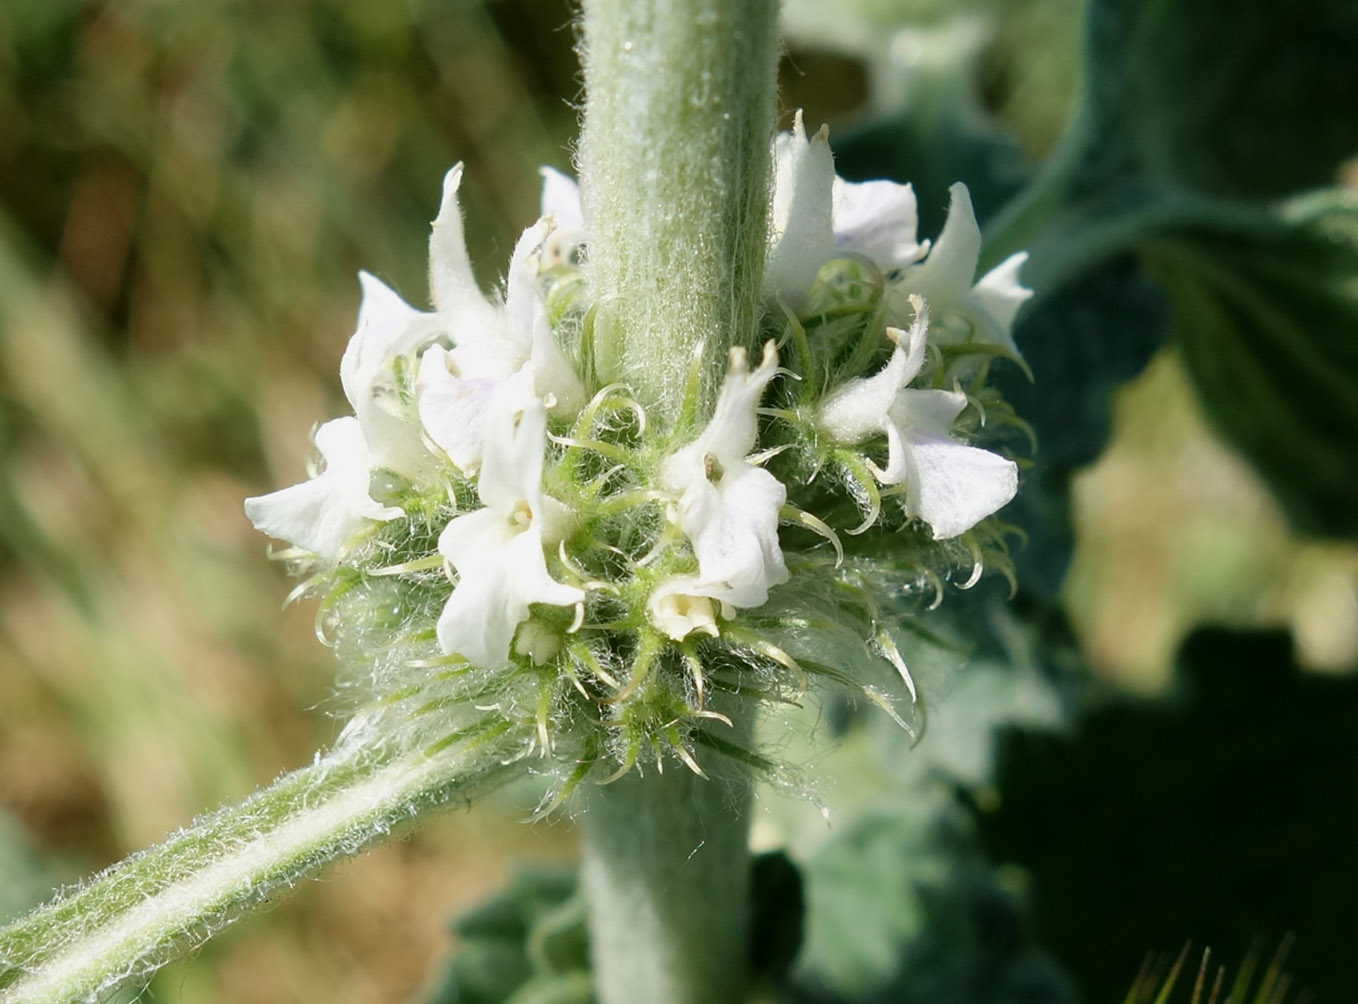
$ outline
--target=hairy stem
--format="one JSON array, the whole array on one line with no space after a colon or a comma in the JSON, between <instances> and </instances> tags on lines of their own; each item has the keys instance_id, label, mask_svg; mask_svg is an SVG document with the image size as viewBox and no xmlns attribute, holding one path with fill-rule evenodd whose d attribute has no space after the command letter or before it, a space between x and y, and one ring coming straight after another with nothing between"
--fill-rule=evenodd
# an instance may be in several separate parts
<instances>
[{"instance_id":1,"label":"hairy stem","mask_svg":"<svg viewBox=\"0 0 1358 1004\"><path fill-rule=\"evenodd\" d=\"M664 774L643 777L634 773L592 792L583 821L584 847L583 877L590 904L591 940L597 995L602 1004L708 1004L719 1001L735 1004L745 998L749 910L749 862L748 843L750 787L746 777L708 780L674 763Z\"/></svg>"},{"instance_id":2,"label":"hairy stem","mask_svg":"<svg viewBox=\"0 0 1358 1004\"><path fill-rule=\"evenodd\" d=\"M584 0L585 113L579 163L583 202L590 233L585 268L596 302L594 357L601 379L625 381L646 405L671 422L692 402L699 420L705 417L730 346L753 343L759 318L761 278L767 243L770 166L776 91L777 0ZM747 779L706 780L672 761L664 774L625 777L591 793L584 821L584 879L591 907L591 939L598 997L602 1004L735 1002L744 998L748 897L748 810L750 791Z\"/></svg>"},{"instance_id":3,"label":"hairy stem","mask_svg":"<svg viewBox=\"0 0 1358 1004\"><path fill-rule=\"evenodd\" d=\"M627 382L644 401L671 419L678 413L689 374L697 363L701 401L709 398L730 345L751 341L758 315L760 284L767 239L770 146L774 129L777 1L767 0L584 0L584 65L587 96L579 162L584 207L590 234L585 268L597 302L595 358L602 378Z\"/></svg>"},{"instance_id":4,"label":"hairy stem","mask_svg":"<svg viewBox=\"0 0 1358 1004\"><path fill-rule=\"evenodd\" d=\"M307 767L288 774L242 803L205 816L157 847L139 853L0 931L0 1000L6 1004L58 1004L96 1000L114 987L143 978L160 966L180 956L247 911L267 902L272 895L338 858L354 854L420 812L448 801L467 799L506 778L512 769L504 766L508 751L524 737L510 735L505 724L489 724L432 757L420 751L381 753L354 745L331 752Z\"/></svg>"}]
</instances>

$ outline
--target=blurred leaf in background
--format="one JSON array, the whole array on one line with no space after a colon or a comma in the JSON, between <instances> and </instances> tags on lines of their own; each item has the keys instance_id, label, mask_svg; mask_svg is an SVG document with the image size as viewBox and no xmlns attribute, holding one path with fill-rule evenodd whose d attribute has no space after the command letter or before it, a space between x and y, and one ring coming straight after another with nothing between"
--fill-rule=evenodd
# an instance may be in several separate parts
<instances>
[{"instance_id":1,"label":"blurred leaf in background","mask_svg":"<svg viewBox=\"0 0 1358 1004\"><path fill-rule=\"evenodd\" d=\"M1291 929L1297 936L1289 962L1298 989L1309 986L1319 999L1345 999L1353 986L1350 941L1352 904L1358 893L1358 868L1350 849L1355 815L1350 793L1358 782L1358 760L1353 751L1353 723L1358 713L1358 678L1304 674L1293 663L1290 641L1281 633L1207 630L1193 634L1181 651L1182 683L1174 699L1108 705L1090 715L1070 736L1015 734L999 775L1000 807L985 818L986 843L997 860L1020 861L1032 872L1041 932L1092 1000L1121 1000L1145 950L1173 948L1190 939L1228 960L1243 957L1256 936L1275 942Z\"/></svg>"}]
</instances>

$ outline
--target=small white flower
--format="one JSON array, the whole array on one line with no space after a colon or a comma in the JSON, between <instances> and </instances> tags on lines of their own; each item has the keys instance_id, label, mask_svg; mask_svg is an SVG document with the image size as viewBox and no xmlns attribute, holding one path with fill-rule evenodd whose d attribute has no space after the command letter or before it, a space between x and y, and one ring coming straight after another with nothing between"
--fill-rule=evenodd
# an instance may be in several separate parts
<instances>
[{"instance_id":1,"label":"small white flower","mask_svg":"<svg viewBox=\"0 0 1358 1004\"><path fill-rule=\"evenodd\" d=\"M401 508L381 506L369 496L371 461L358 420L352 417L343 417L323 424L315 431L315 445L324 463L324 470L308 481L262 496L245 499L245 513L256 528L270 536L285 540L328 561L334 561L352 538L372 522L391 520L403 515Z\"/></svg>"},{"instance_id":2,"label":"small white flower","mask_svg":"<svg viewBox=\"0 0 1358 1004\"><path fill-rule=\"evenodd\" d=\"M730 370L720 390L712 418L698 438L663 461L660 473L664 487L679 496L672 518L688 536L699 564L699 575L705 594L738 607L754 607L765 603L769 587L788 580L777 532L780 509L786 500L786 488L771 474L747 461L757 438L757 409L761 396L777 370L777 354L771 341L765 347L761 365L751 374L743 348L731 350Z\"/></svg>"},{"instance_id":3,"label":"small white flower","mask_svg":"<svg viewBox=\"0 0 1358 1004\"><path fill-rule=\"evenodd\" d=\"M910 296L923 296L939 319L945 320L938 337L943 341L970 341L995 347L1015 361L1023 361L1012 335L1013 322L1020 307L1033 293L1018 282L1018 274L1027 257L1027 252L1015 253L973 283L981 251L981 236L967 187L959 182L950 187L951 199L947 219L938 239L924 260L907 268L887 289L891 317L906 317ZM945 322L957 320L960 325Z\"/></svg>"},{"instance_id":4,"label":"small white flower","mask_svg":"<svg viewBox=\"0 0 1358 1004\"><path fill-rule=\"evenodd\" d=\"M765 291L796 307L802 303L823 263L838 255L857 254L871 260L884 274L922 259L930 245L916 241L917 209L913 187L883 180L854 184L836 176L825 126L808 139L800 110L791 133L781 133L775 140L775 171L772 217L773 239L765 271Z\"/></svg>"},{"instance_id":5,"label":"small white flower","mask_svg":"<svg viewBox=\"0 0 1358 1004\"><path fill-rule=\"evenodd\" d=\"M421 421L430 438L448 457L459 470L470 473L479 467L485 433L486 413L491 396L500 381L487 377L463 377L452 354L439 344L428 347L421 357L416 382L418 410Z\"/></svg>"},{"instance_id":6,"label":"small white flower","mask_svg":"<svg viewBox=\"0 0 1358 1004\"><path fill-rule=\"evenodd\" d=\"M460 655L484 669L506 665L516 627L530 616L530 604L571 605L585 599L582 590L556 581L547 572L544 549L561 541L569 530L571 515L564 505L543 494L541 484L545 448L546 414L543 402L533 393L530 374L525 369L497 385L490 398L484 429L485 437L478 488L484 508L451 520L439 537L438 550L458 572L458 582L439 619L436 632L443 652Z\"/></svg>"},{"instance_id":7,"label":"small white flower","mask_svg":"<svg viewBox=\"0 0 1358 1004\"><path fill-rule=\"evenodd\" d=\"M539 254L553 228L549 219L540 220L521 235L511 259L503 305L487 300L477 286L466 251L457 193L461 172L460 164L445 179L443 203L433 226L430 243L431 289L437 315L454 344L450 351L435 346L425 351L415 383L419 417L429 436L461 470L472 471L480 464L485 408L492 388L524 368L530 373L533 392L559 414L574 415L584 405L584 386L552 335L538 286Z\"/></svg>"},{"instance_id":8,"label":"small white flower","mask_svg":"<svg viewBox=\"0 0 1358 1004\"><path fill-rule=\"evenodd\" d=\"M394 359L416 352L441 334L439 317L412 308L380 280L364 271L360 273L362 297L355 331L340 361L341 385L357 417L373 467L390 469L416 479L430 459L420 440L418 428L402 412L393 366Z\"/></svg>"},{"instance_id":9,"label":"small white flower","mask_svg":"<svg viewBox=\"0 0 1358 1004\"><path fill-rule=\"evenodd\" d=\"M680 641L693 633L705 633L715 638L719 635L717 620L718 614L726 619L734 615L734 606L721 598L722 588L703 583L697 575L683 575L669 578L660 584L652 593L647 602L647 614L653 625L672 640Z\"/></svg>"},{"instance_id":10,"label":"small white flower","mask_svg":"<svg viewBox=\"0 0 1358 1004\"><path fill-rule=\"evenodd\" d=\"M966 395L959 391L907 388L921 368L928 325L928 309L917 296L911 299L917 316L908 333L889 327L888 331L897 345L886 365L873 377L851 380L828 395L819 409L819 420L826 433L837 442L853 445L882 432L888 441L888 460L885 470L869 464L880 483L906 486L906 514L928 523L936 541L958 536L1009 502L1017 491L1017 467L1013 462L991 452L956 442L949 434L952 423L966 406Z\"/></svg>"}]
</instances>

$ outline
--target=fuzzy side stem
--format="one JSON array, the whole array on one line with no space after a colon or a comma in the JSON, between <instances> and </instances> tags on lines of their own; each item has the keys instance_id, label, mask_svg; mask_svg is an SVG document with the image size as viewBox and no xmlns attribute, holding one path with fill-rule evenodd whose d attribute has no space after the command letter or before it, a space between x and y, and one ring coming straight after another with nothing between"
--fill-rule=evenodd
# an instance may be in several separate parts
<instances>
[{"instance_id":1,"label":"fuzzy side stem","mask_svg":"<svg viewBox=\"0 0 1358 1004\"><path fill-rule=\"evenodd\" d=\"M583 203L590 233L586 256L587 276L599 306L595 326L595 359L602 379L626 381L649 408L671 420L679 413L688 377L697 361L700 412L704 412L730 345L751 342L758 316L760 284L767 241L770 159L776 92L777 0L584 0L584 66L587 95L579 161Z\"/></svg>"},{"instance_id":2,"label":"fuzzy side stem","mask_svg":"<svg viewBox=\"0 0 1358 1004\"><path fill-rule=\"evenodd\" d=\"M311 765L286 775L242 803L208 815L155 848L141 852L0 931L0 1001L4 1004L61 1004L98 999L114 987L145 977L163 964L182 955L244 913L337 858L353 854L386 835L395 826L436 805L473 796L515 772L504 763L523 736L509 736L504 724L490 724L463 742L431 756L421 751L380 753L354 745L319 758Z\"/></svg>"}]
</instances>

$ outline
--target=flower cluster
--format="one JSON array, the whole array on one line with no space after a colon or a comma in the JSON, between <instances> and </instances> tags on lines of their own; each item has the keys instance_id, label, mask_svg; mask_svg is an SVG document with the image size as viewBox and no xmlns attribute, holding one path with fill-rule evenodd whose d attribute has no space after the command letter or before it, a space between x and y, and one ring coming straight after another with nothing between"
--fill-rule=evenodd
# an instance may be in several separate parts
<instances>
[{"instance_id":1,"label":"flower cluster","mask_svg":"<svg viewBox=\"0 0 1358 1004\"><path fill-rule=\"evenodd\" d=\"M283 554L308 570L305 588L322 594L321 627L364 683L356 729L386 722L389 733L436 748L491 720L524 735L523 752L544 755L566 789L583 777L677 757L696 770L695 746L706 743L751 763L765 763L702 721L729 721L745 701L796 700L813 674L893 708L873 674L897 674L915 697L898 638L900 620L938 598L955 574L971 585L986 564L1006 568L1002 525L994 515L1017 491L1017 465L976 440L1019 422L985 381L991 357L1019 359L1011 324L1028 292L1016 282L1021 255L978 278L979 233L965 186L954 185L947 224L934 242L917 240L914 191L889 181L852 184L836 176L825 130L808 138L799 116L792 132L778 136L764 331L733 333L728 370L710 410L690 401L674 423L659 423L631 388L603 384L592 368L591 299L583 267L588 229L573 180L544 170L542 218L524 232L513 251L502 293L483 295L470 270L458 197L462 167L449 171L429 243L431 311L416 310L374 277L364 274L358 325L341 363L341 383L354 414L322 424L314 435L321 469L300 484L245 502L257 528L292 545Z\"/></svg>"}]
</instances>

